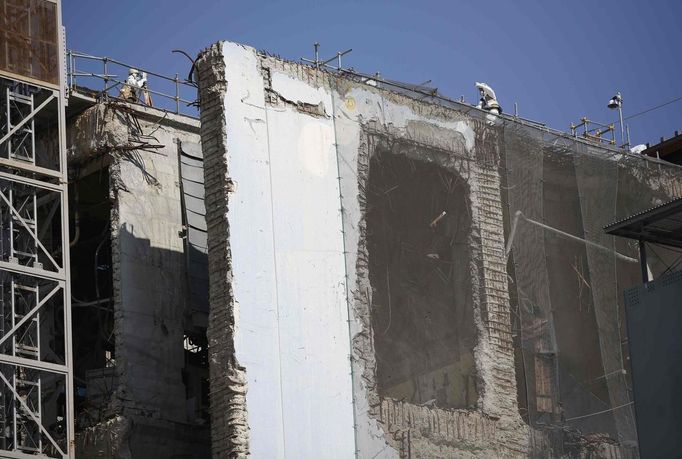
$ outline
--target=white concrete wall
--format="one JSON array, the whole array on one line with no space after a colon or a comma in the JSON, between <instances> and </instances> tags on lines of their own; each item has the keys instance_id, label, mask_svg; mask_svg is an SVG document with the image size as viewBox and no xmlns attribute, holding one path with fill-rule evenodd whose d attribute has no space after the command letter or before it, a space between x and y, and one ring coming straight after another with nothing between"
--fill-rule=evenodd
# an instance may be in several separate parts
<instances>
[{"instance_id":1,"label":"white concrete wall","mask_svg":"<svg viewBox=\"0 0 682 459\"><path fill-rule=\"evenodd\" d=\"M235 345L238 362L245 367L248 380L247 404L251 453L256 457L352 457L369 458L398 458L399 452L391 445L370 408L371 391L363 374L371 364L356 357L353 366L355 377L351 379L348 302L354 303L360 224L364 218L358 204L358 159L363 121L375 120L402 136L457 152L462 159L474 155L474 130L464 121L419 114L403 103L388 101L380 90L356 84L344 93L332 90L323 78L313 82L294 65L270 65L270 88L281 102L267 105L260 56L251 48L228 42L223 44L227 86L225 106L229 176L236 185L229 206L230 241L234 276L234 296L238 306ZM350 320L350 336L370 333L356 314ZM299 108L304 104L308 107L318 106L312 115ZM438 133L420 129L431 125ZM346 294L346 281L350 287L350 300ZM342 200L346 219L341 215Z\"/></svg>"},{"instance_id":2,"label":"white concrete wall","mask_svg":"<svg viewBox=\"0 0 682 459\"><path fill-rule=\"evenodd\" d=\"M259 60L253 49L226 42L223 47L228 85L225 101L228 164L231 178L236 185L229 204L230 243L232 256L234 298L237 304L235 350L239 363L245 367L248 381L247 403L251 455L256 458L353 457L355 448L343 240L333 123L330 117L314 117L289 108L266 106ZM320 101L331 108L331 95L280 75L273 77L281 91L295 99L313 103Z\"/></svg>"}]
</instances>

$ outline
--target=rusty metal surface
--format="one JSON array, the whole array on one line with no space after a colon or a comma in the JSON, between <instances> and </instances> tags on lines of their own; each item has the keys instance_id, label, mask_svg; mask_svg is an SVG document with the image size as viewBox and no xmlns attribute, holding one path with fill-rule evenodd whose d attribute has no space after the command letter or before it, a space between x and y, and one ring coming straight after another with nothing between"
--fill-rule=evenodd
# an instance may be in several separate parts
<instances>
[{"instance_id":1,"label":"rusty metal surface","mask_svg":"<svg viewBox=\"0 0 682 459\"><path fill-rule=\"evenodd\" d=\"M0 70L16 75L56 85L59 81L59 45L57 19L57 4L46 0L0 0Z\"/></svg>"}]
</instances>

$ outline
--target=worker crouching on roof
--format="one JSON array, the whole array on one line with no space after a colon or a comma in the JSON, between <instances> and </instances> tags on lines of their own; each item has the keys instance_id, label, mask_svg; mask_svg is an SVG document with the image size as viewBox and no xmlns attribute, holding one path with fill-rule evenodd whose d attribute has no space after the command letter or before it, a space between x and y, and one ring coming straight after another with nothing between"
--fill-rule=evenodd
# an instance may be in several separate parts
<instances>
[{"instance_id":1,"label":"worker crouching on roof","mask_svg":"<svg viewBox=\"0 0 682 459\"><path fill-rule=\"evenodd\" d=\"M137 69L131 68L129 71L129 75L120 92L120 97L127 101L135 103L139 102L141 99L146 105L153 106L150 94L147 85L147 76L146 72L140 73Z\"/></svg>"}]
</instances>

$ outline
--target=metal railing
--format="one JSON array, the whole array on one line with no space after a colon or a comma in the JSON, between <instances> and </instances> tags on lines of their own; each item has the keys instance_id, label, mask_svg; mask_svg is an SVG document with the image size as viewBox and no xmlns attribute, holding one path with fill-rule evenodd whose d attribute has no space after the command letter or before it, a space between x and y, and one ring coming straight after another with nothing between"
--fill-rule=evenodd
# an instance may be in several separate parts
<instances>
[{"instance_id":1,"label":"metal railing","mask_svg":"<svg viewBox=\"0 0 682 459\"><path fill-rule=\"evenodd\" d=\"M605 124L596 122L585 117L582 117L580 123L576 125L572 123L570 127L572 136L577 139L578 135L578 130L582 127L583 131L581 136L587 139L599 143L611 145L616 145L614 124ZM610 134L610 138L604 136Z\"/></svg>"},{"instance_id":2,"label":"metal railing","mask_svg":"<svg viewBox=\"0 0 682 459\"><path fill-rule=\"evenodd\" d=\"M66 55L67 63L67 82L69 93L96 94L98 98L119 98L121 91L126 84L129 69L134 68L147 74L148 82L144 92L159 97L154 102L153 107L163 110L198 118L197 101L197 88L195 83L180 78L177 72L173 78L106 57L94 56L68 49ZM136 104L151 106L140 100Z\"/></svg>"}]
</instances>

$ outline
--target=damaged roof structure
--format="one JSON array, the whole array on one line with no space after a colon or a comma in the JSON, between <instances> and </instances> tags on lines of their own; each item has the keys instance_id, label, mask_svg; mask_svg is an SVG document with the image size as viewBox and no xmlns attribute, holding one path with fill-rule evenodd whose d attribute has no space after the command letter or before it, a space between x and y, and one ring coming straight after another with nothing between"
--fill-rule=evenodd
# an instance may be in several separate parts
<instances>
[{"instance_id":1,"label":"damaged roof structure","mask_svg":"<svg viewBox=\"0 0 682 459\"><path fill-rule=\"evenodd\" d=\"M571 457L636 458L640 452L634 404L623 289L640 284L639 245L603 232L602 227L682 196L682 168L666 161L577 138L533 122L441 97L436 91L341 69L290 62L233 42L217 42L197 56L193 83L134 68L139 87L122 78L133 65L59 49L59 1L32 0L9 16L13 32L45 45L39 69L33 60L17 60L17 49L41 48L2 34L10 53L0 54L1 117L0 156L0 326L0 457L163 458L308 457L408 458ZM667 272L677 253L657 246L645 266L655 278ZM23 12L44 21L44 29L22 28Z\"/></svg>"}]
</instances>

